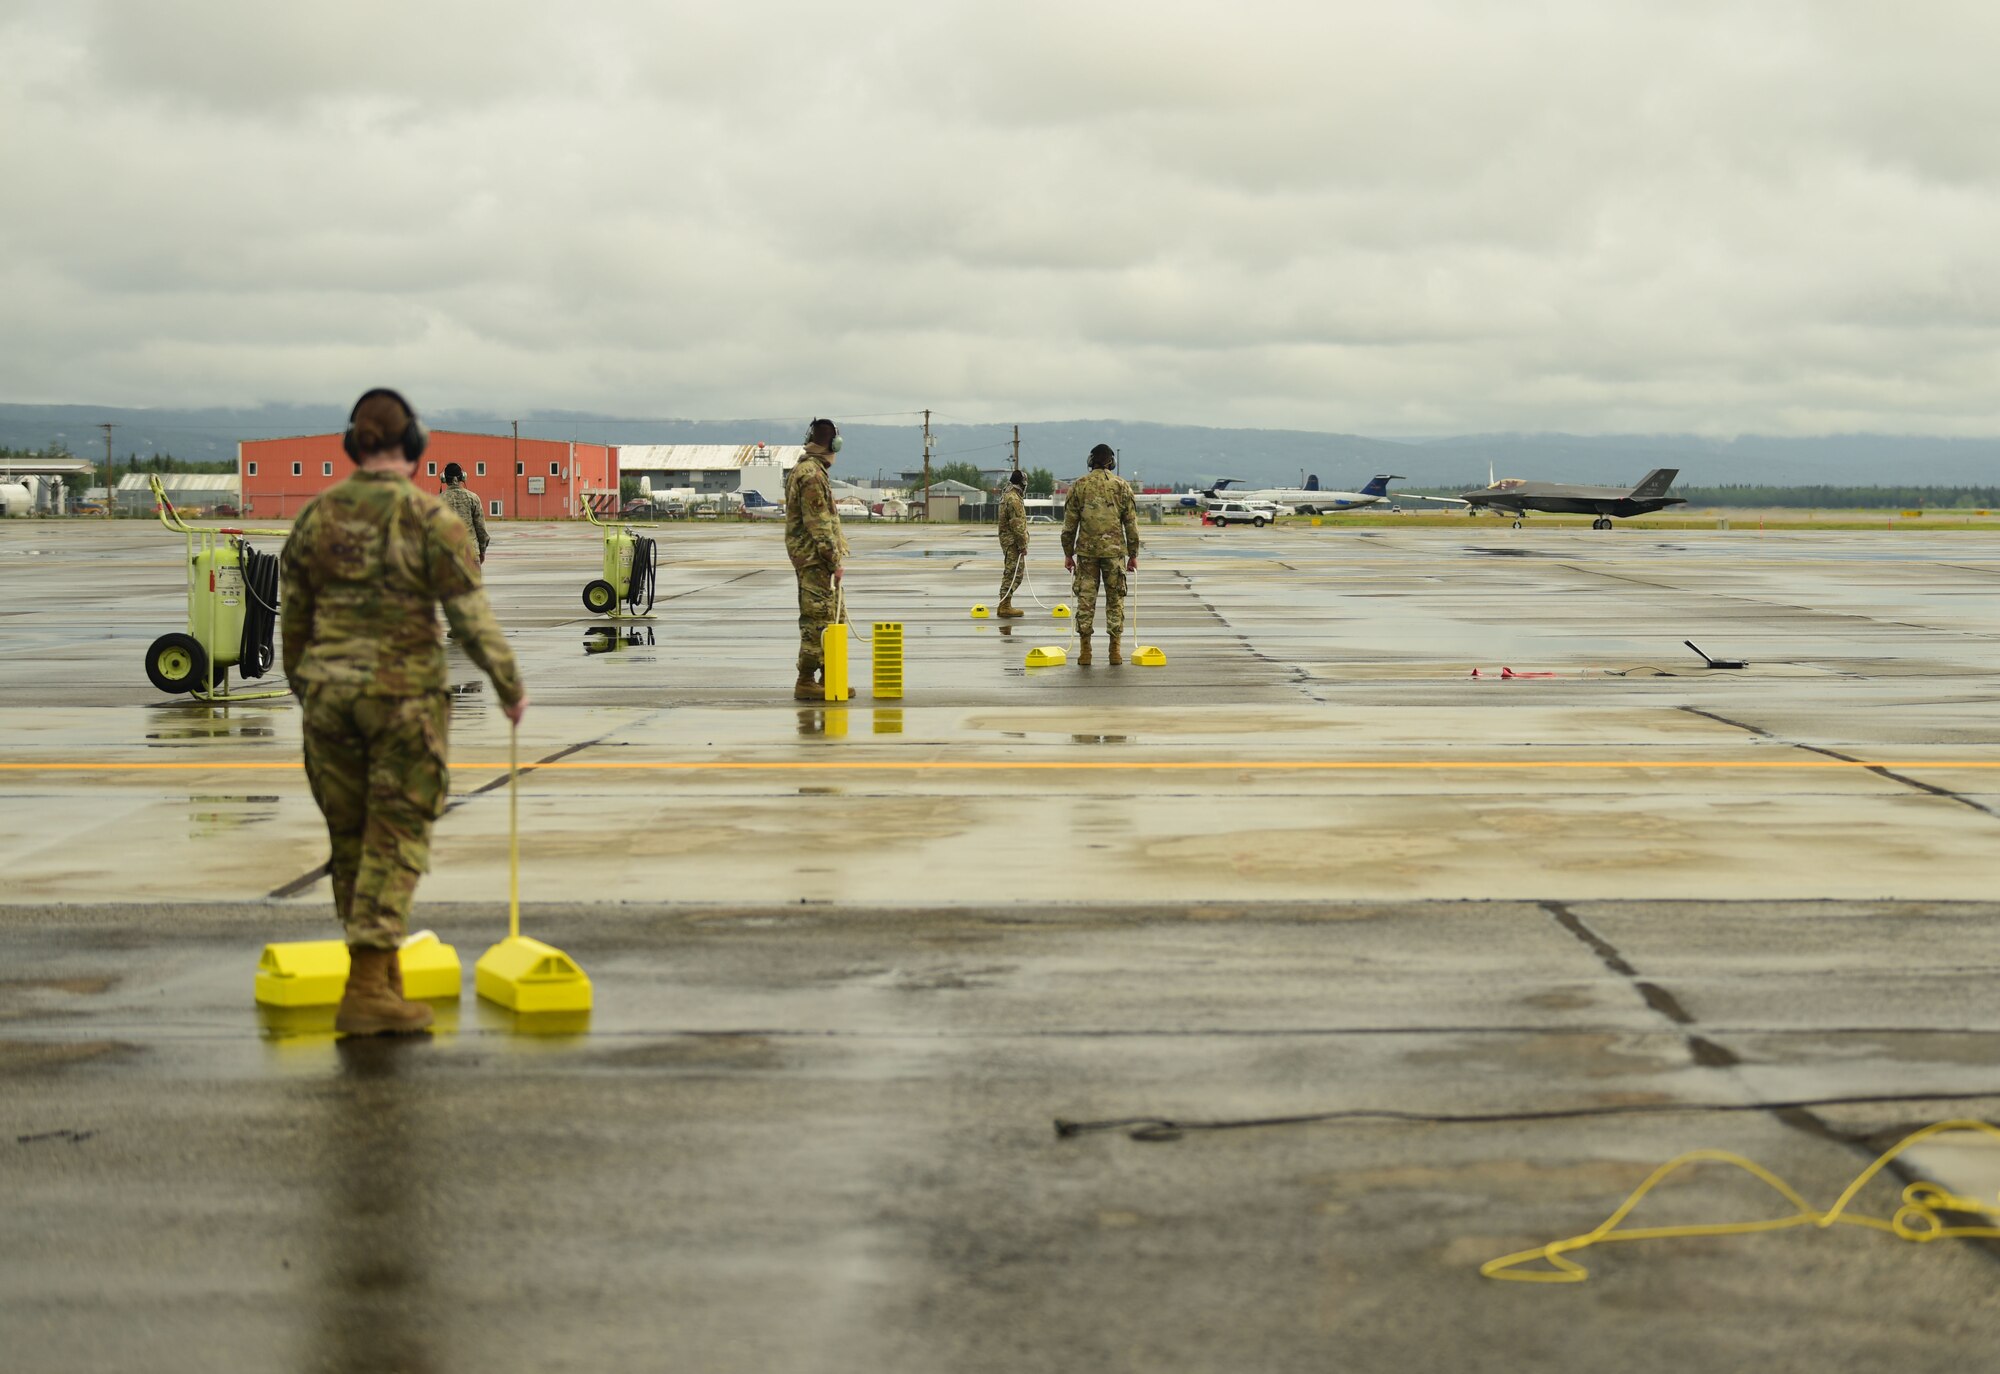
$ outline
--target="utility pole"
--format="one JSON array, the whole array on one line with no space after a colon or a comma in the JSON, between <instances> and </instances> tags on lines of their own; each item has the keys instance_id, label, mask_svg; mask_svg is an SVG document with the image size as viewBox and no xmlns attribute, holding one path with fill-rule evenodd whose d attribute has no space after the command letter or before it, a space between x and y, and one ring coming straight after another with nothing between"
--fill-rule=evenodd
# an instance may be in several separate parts
<instances>
[{"instance_id":1,"label":"utility pole","mask_svg":"<svg viewBox=\"0 0 2000 1374\"><path fill-rule=\"evenodd\" d=\"M113 507L115 487L115 461L113 455L113 437L114 423L102 422L97 426L104 431L106 477L105 481L106 491L104 508L106 518L110 518Z\"/></svg>"},{"instance_id":2,"label":"utility pole","mask_svg":"<svg viewBox=\"0 0 2000 1374\"><path fill-rule=\"evenodd\" d=\"M1017 423L1013 427L1012 452L1012 467L1017 473L1020 469L1020 444L1019 427Z\"/></svg>"},{"instance_id":3,"label":"utility pole","mask_svg":"<svg viewBox=\"0 0 2000 1374\"><path fill-rule=\"evenodd\" d=\"M514 472L513 489L513 505L509 512L509 518L518 518L521 500L520 481L522 469L519 457L519 448L518 419L511 422L512 428L512 452Z\"/></svg>"},{"instance_id":4,"label":"utility pole","mask_svg":"<svg viewBox=\"0 0 2000 1374\"><path fill-rule=\"evenodd\" d=\"M923 448L924 522L929 523L931 519L931 482L932 448L933 442L930 424L931 410L924 409Z\"/></svg>"}]
</instances>

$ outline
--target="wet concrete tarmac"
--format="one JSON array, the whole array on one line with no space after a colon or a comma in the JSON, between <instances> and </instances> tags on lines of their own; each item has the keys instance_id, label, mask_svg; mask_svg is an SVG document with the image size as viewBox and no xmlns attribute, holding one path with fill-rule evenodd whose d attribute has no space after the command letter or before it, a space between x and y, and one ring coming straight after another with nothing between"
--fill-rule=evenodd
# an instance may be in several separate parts
<instances>
[{"instance_id":1,"label":"wet concrete tarmac","mask_svg":"<svg viewBox=\"0 0 2000 1374\"><path fill-rule=\"evenodd\" d=\"M861 645L848 709L790 703L791 587L770 528L668 530L656 620L607 637L578 599L598 552L587 528L501 528L488 577L537 701L522 740L527 925L579 957L599 985L587 1023L528 1025L466 1000L428 1044L338 1048L314 1017L259 1018L248 994L258 944L330 934L322 845L287 700L208 708L159 696L140 671L145 643L182 623L178 541L141 525L0 525L0 687L9 706L0 780L0 1125L0 1338L15 1369L240 1368L1165 1369L1682 1368L1971 1369L1988 1357L2000 1308L1988 1251L1835 1230L1594 1250L1582 1288L1529 1288L1479 1279L1480 1261L1594 1226L1657 1162L1696 1145L1733 1149L1776 1169L1822 1206L1900 1132L2000 1101L1994 941L1983 858L1995 843L1997 638L1984 620L2000 549L1982 535L1150 530L1138 639L1167 649L1166 668L1023 670L1027 646L1065 640L1056 620L972 621L998 570L990 537L957 530L853 529L855 615L906 624L908 696L872 702ZM453 804L421 914L472 958L505 927L504 722L462 662ZM1666 1108L1666 1114L1447 1122L1349 1119L1136 1141L1120 1130L1059 1139L1055 1119L1229 1121L1375 1108L1423 1117ZM1702 1174L1657 1194L1648 1220L1770 1214L1740 1179ZM1938 1147L1926 1169L1991 1195L1991 1151ZM1048 537L1033 562L1044 601L1061 579ZM1681 639L1752 667L1704 671Z\"/></svg>"}]
</instances>

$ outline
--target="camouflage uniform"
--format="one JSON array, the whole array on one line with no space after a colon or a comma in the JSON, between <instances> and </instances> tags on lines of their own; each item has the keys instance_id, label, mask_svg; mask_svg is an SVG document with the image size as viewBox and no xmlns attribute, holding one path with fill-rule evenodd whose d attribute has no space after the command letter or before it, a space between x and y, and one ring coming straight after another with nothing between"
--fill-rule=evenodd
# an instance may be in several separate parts
<instances>
[{"instance_id":1,"label":"camouflage uniform","mask_svg":"<svg viewBox=\"0 0 2000 1374\"><path fill-rule=\"evenodd\" d=\"M1135 503L1129 485L1109 469L1093 469L1076 481L1068 494L1062 540L1065 557L1076 559L1073 587L1076 603L1073 622L1078 636L1089 637L1093 632L1098 582L1102 580L1106 593L1106 623L1112 637L1122 636L1127 559L1136 556L1139 545Z\"/></svg>"},{"instance_id":2,"label":"camouflage uniform","mask_svg":"<svg viewBox=\"0 0 2000 1374\"><path fill-rule=\"evenodd\" d=\"M833 575L842 567L849 551L833 501L826 468L832 452L818 443L807 443L804 455L787 475L785 490L785 542L798 582L800 644L797 661L798 676L803 682L822 668L822 631L838 617L838 597Z\"/></svg>"},{"instance_id":3,"label":"camouflage uniform","mask_svg":"<svg viewBox=\"0 0 2000 1374\"><path fill-rule=\"evenodd\" d=\"M443 502L467 524L476 540L478 560L482 563L489 544L489 537L479 499L460 482L448 483L442 495Z\"/></svg>"},{"instance_id":4,"label":"camouflage uniform","mask_svg":"<svg viewBox=\"0 0 2000 1374\"><path fill-rule=\"evenodd\" d=\"M1010 484L1003 495L998 524L1000 545L1005 561L999 596L1001 602L1006 603L1019 587L1023 578L1028 540L1028 522L1022 490Z\"/></svg>"},{"instance_id":5,"label":"camouflage uniform","mask_svg":"<svg viewBox=\"0 0 2000 1374\"><path fill-rule=\"evenodd\" d=\"M418 877L429 865L429 833L447 798L448 678L434 605L441 601L453 632L508 706L524 696L514 660L484 595L471 534L439 498L421 491L397 472L358 471L305 506L282 551L284 667L293 691L303 699L305 763L312 792L325 817L331 841L330 868L336 903L349 945L393 949L401 940Z\"/></svg>"}]
</instances>

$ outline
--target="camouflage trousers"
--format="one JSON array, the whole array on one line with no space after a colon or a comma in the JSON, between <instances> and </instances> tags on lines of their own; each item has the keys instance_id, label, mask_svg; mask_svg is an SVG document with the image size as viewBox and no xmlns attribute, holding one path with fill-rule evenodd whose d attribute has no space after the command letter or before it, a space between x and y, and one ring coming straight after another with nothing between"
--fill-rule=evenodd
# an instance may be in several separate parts
<instances>
[{"instance_id":1,"label":"camouflage trousers","mask_svg":"<svg viewBox=\"0 0 2000 1374\"><path fill-rule=\"evenodd\" d=\"M1122 636L1124 624L1124 603L1127 587L1124 557L1087 557L1079 555L1075 559L1073 587L1076 604L1074 610L1075 627L1078 636L1087 637L1093 633L1098 587L1101 578L1106 596L1106 622L1109 635Z\"/></svg>"},{"instance_id":2,"label":"camouflage trousers","mask_svg":"<svg viewBox=\"0 0 2000 1374\"><path fill-rule=\"evenodd\" d=\"M803 679L811 676L823 667L822 633L826 626L834 621L838 613L838 589L834 583L832 570L816 563L797 568L800 642L797 664L798 676Z\"/></svg>"},{"instance_id":3,"label":"camouflage trousers","mask_svg":"<svg viewBox=\"0 0 2000 1374\"><path fill-rule=\"evenodd\" d=\"M1020 586L1025 572L1025 544L1014 545L1003 539L1001 547L1005 561L999 591L999 601L1007 602Z\"/></svg>"},{"instance_id":4,"label":"camouflage trousers","mask_svg":"<svg viewBox=\"0 0 2000 1374\"><path fill-rule=\"evenodd\" d=\"M307 690L303 723L306 771L312 792L326 821L331 844L330 870L337 910L350 945L394 949L403 937L419 876L428 869L431 826L444 810L449 786L447 755L449 704L444 692L402 697L365 695L355 688L318 685Z\"/></svg>"}]
</instances>

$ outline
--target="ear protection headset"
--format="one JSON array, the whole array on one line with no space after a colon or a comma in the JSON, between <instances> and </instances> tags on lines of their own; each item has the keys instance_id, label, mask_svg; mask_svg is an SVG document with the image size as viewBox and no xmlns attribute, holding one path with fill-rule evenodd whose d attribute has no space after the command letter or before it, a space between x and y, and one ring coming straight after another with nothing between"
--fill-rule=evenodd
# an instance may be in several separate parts
<instances>
[{"instance_id":1,"label":"ear protection headset","mask_svg":"<svg viewBox=\"0 0 2000 1374\"><path fill-rule=\"evenodd\" d=\"M348 426L343 436L343 449L350 458L358 461L361 455L354 425L360 408L371 399L380 396L391 398L400 406L408 417L408 422L401 434L390 439L389 447L400 447L406 460L414 463L422 457L428 442L428 432L416 415L414 409L400 393L390 388L374 388L363 394L356 402L350 413Z\"/></svg>"}]
</instances>

